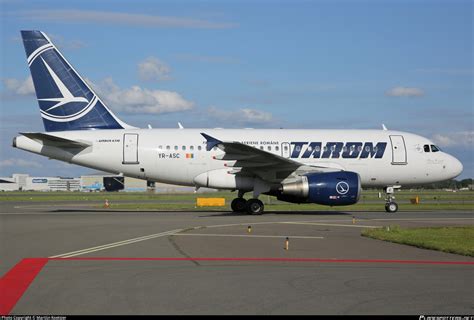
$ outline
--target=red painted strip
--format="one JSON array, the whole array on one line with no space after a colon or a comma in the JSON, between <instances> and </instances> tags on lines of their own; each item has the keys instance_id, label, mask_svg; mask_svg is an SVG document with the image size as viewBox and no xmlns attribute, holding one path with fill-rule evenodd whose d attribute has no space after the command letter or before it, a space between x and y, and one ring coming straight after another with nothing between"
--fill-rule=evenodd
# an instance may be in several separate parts
<instances>
[{"instance_id":1,"label":"red painted strip","mask_svg":"<svg viewBox=\"0 0 474 320\"><path fill-rule=\"evenodd\" d=\"M365 263L410 264L437 264L460 265L474 265L474 261L443 261L421 260L397 260L375 259L332 259L310 258L224 258L204 258L200 257L192 258L174 258L148 257L141 258L109 257L87 257L77 258L73 257L71 258L50 258L50 260L74 260L97 261L237 261L270 262L309 262L332 263Z\"/></svg>"},{"instance_id":2,"label":"red painted strip","mask_svg":"<svg viewBox=\"0 0 474 320\"><path fill-rule=\"evenodd\" d=\"M375 259L333 259L311 258L227 258L207 258L203 257L187 258L147 257L140 258L112 257L87 257L77 258L26 258L22 260L3 276L0 280L0 315L8 315L22 296L32 282L48 261L52 260L59 261L152 261L219 261L262 262L308 262L331 263L375 263L398 264L432 264L455 265L474 265L474 261L444 261L422 260L397 260Z\"/></svg>"},{"instance_id":3,"label":"red painted strip","mask_svg":"<svg viewBox=\"0 0 474 320\"><path fill-rule=\"evenodd\" d=\"M0 315L8 315L11 311L17 302L22 296L37 275L48 261L48 258L25 258L18 263L0 279Z\"/></svg>"}]
</instances>

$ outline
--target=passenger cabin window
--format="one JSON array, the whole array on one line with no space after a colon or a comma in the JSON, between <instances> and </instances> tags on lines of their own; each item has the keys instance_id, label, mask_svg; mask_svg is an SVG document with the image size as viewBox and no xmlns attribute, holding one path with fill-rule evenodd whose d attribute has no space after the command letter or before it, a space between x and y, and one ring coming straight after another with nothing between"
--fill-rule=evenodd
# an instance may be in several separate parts
<instances>
[{"instance_id":1,"label":"passenger cabin window","mask_svg":"<svg viewBox=\"0 0 474 320\"><path fill-rule=\"evenodd\" d=\"M271 146L267 146L267 150L270 151L271 151Z\"/></svg>"},{"instance_id":2,"label":"passenger cabin window","mask_svg":"<svg viewBox=\"0 0 474 320\"><path fill-rule=\"evenodd\" d=\"M424 145L424 152L430 152L430 148L429 145Z\"/></svg>"},{"instance_id":3,"label":"passenger cabin window","mask_svg":"<svg viewBox=\"0 0 474 320\"><path fill-rule=\"evenodd\" d=\"M275 146L275 151L279 151L279 147L277 146Z\"/></svg>"},{"instance_id":4,"label":"passenger cabin window","mask_svg":"<svg viewBox=\"0 0 474 320\"><path fill-rule=\"evenodd\" d=\"M185 151L186 150L186 146L182 146L182 150Z\"/></svg>"},{"instance_id":5,"label":"passenger cabin window","mask_svg":"<svg viewBox=\"0 0 474 320\"><path fill-rule=\"evenodd\" d=\"M198 147L199 152L202 148L201 146L198 146Z\"/></svg>"},{"instance_id":6,"label":"passenger cabin window","mask_svg":"<svg viewBox=\"0 0 474 320\"><path fill-rule=\"evenodd\" d=\"M194 150L194 146L191 146L189 147L192 152Z\"/></svg>"},{"instance_id":7,"label":"passenger cabin window","mask_svg":"<svg viewBox=\"0 0 474 320\"><path fill-rule=\"evenodd\" d=\"M174 146L174 150L178 150L178 146Z\"/></svg>"},{"instance_id":8,"label":"passenger cabin window","mask_svg":"<svg viewBox=\"0 0 474 320\"><path fill-rule=\"evenodd\" d=\"M170 146L168 144L166 147L166 150L170 150Z\"/></svg>"},{"instance_id":9,"label":"passenger cabin window","mask_svg":"<svg viewBox=\"0 0 474 320\"><path fill-rule=\"evenodd\" d=\"M434 145L431 145L431 151L433 152L437 152L442 150L438 149L440 148Z\"/></svg>"}]
</instances>

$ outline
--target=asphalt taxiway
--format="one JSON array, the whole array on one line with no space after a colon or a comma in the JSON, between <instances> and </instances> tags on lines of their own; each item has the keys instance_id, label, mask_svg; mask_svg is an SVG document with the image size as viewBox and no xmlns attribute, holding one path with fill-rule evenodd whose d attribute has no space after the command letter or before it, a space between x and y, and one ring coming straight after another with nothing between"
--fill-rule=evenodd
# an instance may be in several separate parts
<instances>
[{"instance_id":1,"label":"asphalt taxiway","mask_svg":"<svg viewBox=\"0 0 474 320\"><path fill-rule=\"evenodd\" d=\"M261 216L238 215L227 212L127 212L80 209L80 204L45 204L37 205L9 202L0 207L0 270L5 288L11 292L9 314L469 314L473 314L474 258L369 239L360 235L362 229L393 225L408 226L471 225L474 221L473 212L400 212L393 214L378 212L269 212Z\"/></svg>"}]
</instances>

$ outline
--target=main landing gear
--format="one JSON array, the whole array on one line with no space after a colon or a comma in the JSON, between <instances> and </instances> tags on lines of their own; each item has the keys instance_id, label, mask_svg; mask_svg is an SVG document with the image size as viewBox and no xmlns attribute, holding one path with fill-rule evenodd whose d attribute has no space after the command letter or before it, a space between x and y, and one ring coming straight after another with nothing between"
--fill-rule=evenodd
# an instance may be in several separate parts
<instances>
[{"instance_id":1,"label":"main landing gear","mask_svg":"<svg viewBox=\"0 0 474 320\"><path fill-rule=\"evenodd\" d=\"M231 207L234 212L246 212L249 214L255 215L259 215L263 214L264 209L264 205L263 202L258 199L252 199L246 200L243 198L235 198L231 203Z\"/></svg>"},{"instance_id":2,"label":"main landing gear","mask_svg":"<svg viewBox=\"0 0 474 320\"><path fill-rule=\"evenodd\" d=\"M264 205L263 202L258 199L253 199L245 200L243 197L243 193L242 195L239 191L239 197L234 199L231 203L231 207L234 212L246 212L249 214L255 215L259 215L263 214L264 209Z\"/></svg>"},{"instance_id":3,"label":"main landing gear","mask_svg":"<svg viewBox=\"0 0 474 320\"><path fill-rule=\"evenodd\" d=\"M386 212L390 213L394 213L398 211L398 204L394 201L395 199L394 195L393 197L395 187L387 187L383 189L386 194L386 201L385 208Z\"/></svg>"}]
</instances>

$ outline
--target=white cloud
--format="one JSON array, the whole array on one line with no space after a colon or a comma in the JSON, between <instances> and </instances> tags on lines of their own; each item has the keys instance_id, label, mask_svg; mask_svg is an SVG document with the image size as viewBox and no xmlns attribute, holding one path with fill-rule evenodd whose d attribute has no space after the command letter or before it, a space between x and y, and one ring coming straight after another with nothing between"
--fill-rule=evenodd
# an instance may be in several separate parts
<instances>
[{"instance_id":1,"label":"white cloud","mask_svg":"<svg viewBox=\"0 0 474 320\"><path fill-rule=\"evenodd\" d=\"M177 92L161 90L152 90L135 86L129 88L123 89L118 86L114 83L112 78L106 78L97 85L88 80L91 85L98 93L101 98L115 111L121 111L129 113L154 114L180 112L190 110L194 107L194 103L185 99Z\"/></svg>"},{"instance_id":2,"label":"white cloud","mask_svg":"<svg viewBox=\"0 0 474 320\"><path fill-rule=\"evenodd\" d=\"M219 109L215 107L209 107L208 110L208 114L212 117L220 121L225 122L230 122L233 124L245 125L249 124L262 124L269 123L274 121L272 114L268 112L260 110L248 108L242 108L234 111L230 111Z\"/></svg>"},{"instance_id":3,"label":"white cloud","mask_svg":"<svg viewBox=\"0 0 474 320\"><path fill-rule=\"evenodd\" d=\"M26 160L19 158L8 158L10 159L5 159L0 161L0 167L22 167L37 168L41 168L42 164L38 162L34 161Z\"/></svg>"},{"instance_id":4,"label":"white cloud","mask_svg":"<svg viewBox=\"0 0 474 320\"><path fill-rule=\"evenodd\" d=\"M32 77L30 76L23 80L20 80L12 78L7 78L3 79L3 83L8 93L16 95L24 96L25 95L31 95L35 94L35 91L32 79Z\"/></svg>"},{"instance_id":5,"label":"white cloud","mask_svg":"<svg viewBox=\"0 0 474 320\"><path fill-rule=\"evenodd\" d=\"M144 81L157 81L168 80L171 78L170 75L171 70L170 67L156 57L148 57L143 61L138 64L138 74L140 79Z\"/></svg>"},{"instance_id":6,"label":"white cloud","mask_svg":"<svg viewBox=\"0 0 474 320\"><path fill-rule=\"evenodd\" d=\"M237 25L233 23L219 22L213 22L205 20L164 16L150 15L102 11L82 10L55 10L49 9L47 10L32 10L21 12L21 16L23 19L65 23L96 23L114 25L119 24L123 25L161 28L165 27L203 29L223 29L236 27Z\"/></svg>"},{"instance_id":7,"label":"white cloud","mask_svg":"<svg viewBox=\"0 0 474 320\"><path fill-rule=\"evenodd\" d=\"M404 87L398 86L400 87L395 87L385 92L386 97L387 96L398 97L416 97L423 96L425 92L421 89L413 87Z\"/></svg>"},{"instance_id":8,"label":"white cloud","mask_svg":"<svg viewBox=\"0 0 474 320\"><path fill-rule=\"evenodd\" d=\"M456 132L448 134L435 134L431 139L441 147L455 147L464 146L472 148L474 143L474 131L464 131L460 132Z\"/></svg>"},{"instance_id":9,"label":"white cloud","mask_svg":"<svg viewBox=\"0 0 474 320\"><path fill-rule=\"evenodd\" d=\"M255 123L269 122L273 120L273 117L271 113L259 110L247 108L244 108L239 110L240 113L244 120L248 122L257 122Z\"/></svg>"}]
</instances>

